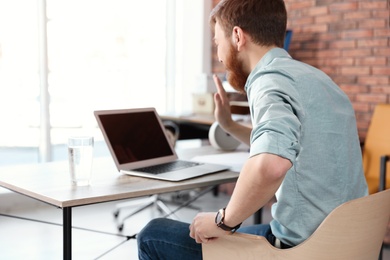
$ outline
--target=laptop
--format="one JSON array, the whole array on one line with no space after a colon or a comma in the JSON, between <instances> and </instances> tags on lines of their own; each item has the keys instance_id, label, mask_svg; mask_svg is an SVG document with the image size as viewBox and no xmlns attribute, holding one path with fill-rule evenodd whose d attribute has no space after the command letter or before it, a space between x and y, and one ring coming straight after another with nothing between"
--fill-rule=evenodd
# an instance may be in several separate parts
<instances>
[{"instance_id":1,"label":"laptop","mask_svg":"<svg viewBox=\"0 0 390 260\"><path fill-rule=\"evenodd\" d=\"M205 175L225 170L229 168L229 166L190 161L179 160L177 155L167 135L162 121L154 108L138 108L134 109L105 110L93 111L111 154L119 171L124 174L170 181L180 181Z\"/></svg>"}]
</instances>

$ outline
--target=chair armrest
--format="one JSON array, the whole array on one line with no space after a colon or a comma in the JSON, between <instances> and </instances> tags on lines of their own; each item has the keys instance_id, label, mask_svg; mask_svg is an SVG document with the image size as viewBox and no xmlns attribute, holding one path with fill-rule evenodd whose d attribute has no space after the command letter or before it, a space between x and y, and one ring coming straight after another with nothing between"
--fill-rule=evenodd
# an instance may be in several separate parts
<instances>
[{"instance_id":1,"label":"chair armrest","mask_svg":"<svg viewBox=\"0 0 390 260\"><path fill-rule=\"evenodd\" d=\"M261 256L268 256L272 255L272 251L274 248L264 237L236 232L236 233L212 240L207 243L202 244L202 252L204 260L217 260L222 259L226 260L249 259L257 259ZM266 259L265 257L260 259Z\"/></svg>"},{"instance_id":2,"label":"chair armrest","mask_svg":"<svg viewBox=\"0 0 390 260\"><path fill-rule=\"evenodd\" d=\"M380 178L379 191L387 190L386 189L386 179L387 163L390 159L390 155L382 155L380 159Z\"/></svg>"}]
</instances>

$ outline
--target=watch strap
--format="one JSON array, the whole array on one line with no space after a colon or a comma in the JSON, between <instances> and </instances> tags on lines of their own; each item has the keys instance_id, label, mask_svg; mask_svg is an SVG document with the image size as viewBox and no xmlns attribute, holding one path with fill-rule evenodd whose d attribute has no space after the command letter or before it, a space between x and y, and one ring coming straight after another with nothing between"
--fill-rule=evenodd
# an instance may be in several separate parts
<instances>
[{"instance_id":1,"label":"watch strap","mask_svg":"<svg viewBox=\"0 0 390 260\"><path fill-rule=\"evenodd\" d=\"M215 221L218 227L226 231L229 231L233 233L240 227L242 223L239 224L234 227L231 227L224 224L225 213L225 209L227 208L223 208L218 211L216 216Z\"/></svg>"}]
</instances>

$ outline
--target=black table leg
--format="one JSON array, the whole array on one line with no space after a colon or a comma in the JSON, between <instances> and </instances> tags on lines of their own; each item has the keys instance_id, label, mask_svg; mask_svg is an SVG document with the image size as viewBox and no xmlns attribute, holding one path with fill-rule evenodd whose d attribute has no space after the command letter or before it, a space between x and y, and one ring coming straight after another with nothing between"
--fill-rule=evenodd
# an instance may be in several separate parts
<instances>
[{"instance_id":1,"label":"black table leg","mask_svg":"<svg viewBox=\"0 0 390 260\"><path fill-rule=\"evenodd\" d=\"M66 207L64 208L63 209L63 259L66 260L70 260L72 257L72 230L72 220L71 207Z\"/></svg>"}]
</instances>

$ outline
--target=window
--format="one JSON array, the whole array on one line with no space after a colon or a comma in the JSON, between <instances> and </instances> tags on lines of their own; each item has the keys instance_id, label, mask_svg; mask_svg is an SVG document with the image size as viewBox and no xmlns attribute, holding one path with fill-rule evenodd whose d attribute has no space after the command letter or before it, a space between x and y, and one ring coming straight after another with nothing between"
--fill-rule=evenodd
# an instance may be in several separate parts
<instances>
[{"instance_id":1,"label":"window","mask_svg":"<svg viewBox=\"0 0 390 260\"><path fill-rule=\"evenodd\" d=\"M51 122L53 127L78 127L88 124L95 124L95 120L91 115L93 110L127 107L154 106L161 111L165 111L165 60L166 38L166 2L161 0L143 1L113 0L70 0L66 1L52 0L47 0L48 27L49 91L51 98Z\"/></svg>"},{"instance_id":2,"label":"window","mask_svg":"<svg viewBox=\"0 0 390 260\"><path fill-rule=\"evenodd\" d=\"M39 130L31 119L39 117L39 107L33 106L39 95L39 87L37 51L37 32L36 1L20 0L12 1L0 0L0 105L1 123L0 146L14 146L21 145L21 140L24 146L37 146L39 139Z\"/></svg>"},{"instance_id":3,"label":"window","mask_svg":"<svg viewBox=\"0 0 390 260\"><path fill-rule=\"evenodd\" d=\"M50 125L47 130L49 134L49 145L65 144L68 136L83 130L100 132L92 112L97 109L106 109L154 106L161 114L167 111L182 112L191 110L191 94L196 86L196 77L203 73L204 39L202 35L205 21L203 15L204 5L211 5L211 1L173 0L66 0L41 0L37 1L25 0L0 0L0 107L2 115L2 133L0 137L0 147L20 146L39 148L43 143L42 133L45 127L41 122L41 110L45 111L44 105L40 102L40 50L47 52L47 86L50 99L48 110ZM47 24L47 50L38 44L40 30L38 24L40 2L46 3Z\"/></svg>"},{"instance_id":4,"label":"window","mask_svg":"<svg viewBox=\"0 0 390 260\"><path fill-rule=\"evenodd\" d=\"M66 1L46 0L47 19L48 89L50 96L50 105L49 110L51 129L51 144L65 143L68 136L82 128L89 128L97 126L92 110L145 106L154 106L160 111L165 112L165 97L166 1L161 0L141 1L113 0L72 0ZM0 107L4 124L0 138L0 146L9 146L38 147L40 140L40 98L38 28L37 1L23 0L11 1L1 0L0 8Z\"/></svg>"}]
</instances>

